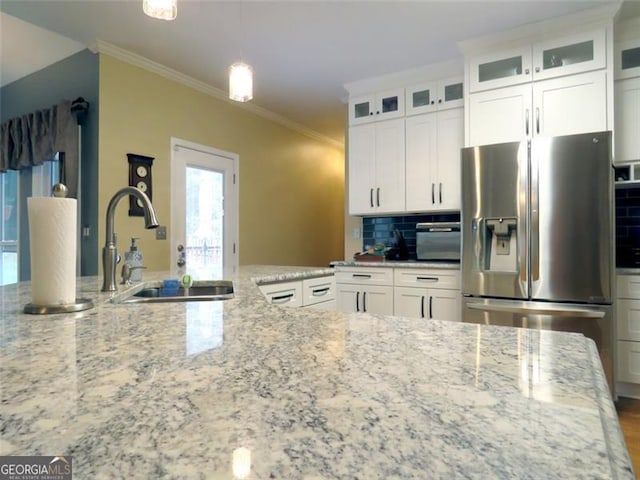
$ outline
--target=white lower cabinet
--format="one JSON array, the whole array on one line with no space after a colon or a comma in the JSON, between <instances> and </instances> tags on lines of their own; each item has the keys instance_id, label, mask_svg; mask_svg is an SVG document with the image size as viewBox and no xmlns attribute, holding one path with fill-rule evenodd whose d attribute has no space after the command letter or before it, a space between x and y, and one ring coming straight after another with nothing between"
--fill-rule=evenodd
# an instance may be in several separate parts
<instances>
[{"instance_id":1,"label":"white lower cabinet","mask_svg":"<svg viewBox=\"0 0 640 480\"><path fill-rule=\"evenodd\" d=\"M617 325L617 367L616 378L617 382L623 382L623 385L617 384L618 394L640 398L640 275L617 275L616 321Z\"/></svg>"},{"instance_id":2,"label":"white lower cabinet","mask_svg":"<svg viewBox=\"0 0 640 480\"><path fill-rule=\"evenodd\" d=\"M261 285L259 288L270 304L292 307L305 307L316 308L326 310L335 310L336 305L335 296L335 280L333 275L288 282L283 282Z\"/></svg>"},{"instance_id":3,"label":"white lower cabinet","mask_svg":"<svg viewBox=\"0 0 640 480\"><path fill-rule=\"evenodd\" d=\"M340 311L402 316L406 317L460 321L461 300L460 283L460 272L456 270L380 267L336 267L336 283L337 307Z\"/></svg>"},{"instance_id":4,"label":"white lower cabinet","mask_svg":"<svg viewBox=\"0 0 640 480\"><path fill-rule=\"evenodd\" d=\"M394 272L394 314L400 316L455 321L460 321L461 307L460 272L456 270L441 270L406 268L408 269L396 268Z\"/></svg>"}]
</instances>

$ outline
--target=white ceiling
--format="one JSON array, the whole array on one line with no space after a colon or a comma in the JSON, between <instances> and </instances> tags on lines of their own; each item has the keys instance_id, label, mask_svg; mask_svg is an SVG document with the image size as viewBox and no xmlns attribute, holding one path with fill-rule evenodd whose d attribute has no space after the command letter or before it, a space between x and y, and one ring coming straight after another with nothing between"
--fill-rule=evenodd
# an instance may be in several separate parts
<instances>
[{"instance_id":1,"label":"white ceiling","mask_svg":"<svg viewBox=\"0 0 640 480\"><path fill-rule=\"evenodd\" d=\"M346 116L344 84L374 76L382 75L462 57L456 45L459 41L606 4L617 4L621 0L471 1L278 1L198 1L178 0L178 17L170 22L149 18L142 13L141 0L47 0L43 1L1 0L0 11L66 37L59 44L38 29L16 30L20 23L5 15L0 16L1 50L0 80L5 84L43 66L43 57L50 56L52 63L76 51L80 44L88 46L100 39L174 69L221 90L227 90L227 67L242 56L254 69L254 103L334 140L343 142Z\"/></svg>"}]
</instances>

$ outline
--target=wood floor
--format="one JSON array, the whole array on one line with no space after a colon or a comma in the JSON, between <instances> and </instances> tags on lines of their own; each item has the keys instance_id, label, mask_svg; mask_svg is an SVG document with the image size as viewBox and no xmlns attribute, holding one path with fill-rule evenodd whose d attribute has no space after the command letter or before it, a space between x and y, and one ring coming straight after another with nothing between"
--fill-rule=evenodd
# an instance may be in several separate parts
<instances>
[{"instance_id":1,"label":"wood floor","mask_svg":"<svg viewBox=\"0 0 640 480\"><path fill-rule=\"evenodd\" d=\"M619 420L625 439L626 444L629 451L632 463L637 476L640 478L640 400L636 400L627 398L620 397L616 404Z\"/></svg>"}]
</instances>

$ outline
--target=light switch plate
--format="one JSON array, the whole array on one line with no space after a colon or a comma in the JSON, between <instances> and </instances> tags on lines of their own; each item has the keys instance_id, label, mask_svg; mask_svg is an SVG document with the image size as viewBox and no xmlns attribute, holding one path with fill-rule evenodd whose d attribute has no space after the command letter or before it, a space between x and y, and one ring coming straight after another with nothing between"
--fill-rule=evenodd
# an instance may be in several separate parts
<instances>
[{"instance_id":1,"label":"light switch plate","mask_svg":"<svg viewBox=\"0 0 640 480\"><path fill-rule=\"evenodd\" d=\"M156 235L156 240L166 240L167 236L166 235L166 226L159 226L155 229Z\"/></svg>"}]
</instances>

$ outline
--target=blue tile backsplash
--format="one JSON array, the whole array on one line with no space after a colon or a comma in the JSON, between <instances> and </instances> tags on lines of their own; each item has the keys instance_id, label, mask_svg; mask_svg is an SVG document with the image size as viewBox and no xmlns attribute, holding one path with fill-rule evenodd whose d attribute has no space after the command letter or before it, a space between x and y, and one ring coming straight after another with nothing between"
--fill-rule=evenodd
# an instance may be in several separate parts
<instances>
[{"instance_id":1,"label":"blue tile backsplash","mask_svg":"<svg viewBox=\"0 0 640 480\"><path fill-rule=\"evenodd\" d=\"M616 267L640 267L640 187L632 188L620 188L616 189L616 201L615 205L616 217Z\"/></svg>"},{"instance_id":2,"label":"blue tile backsplash","mask_svg":"<svg viewBox=\"0 0 640 480\"><path fill-rule=\"evenodd\" d=\"M409 251L409 259L416 260L416 224L423 222L455 222L460 221L460 213L453 213L451 214L429 214L400 216L380 217L364 217L362 221L363 237L363 251L368 246L372 246L378 243L386 245L391 245L393 238L393 233L396 228L403 234Z\"/></svg>"}]
</instances>

